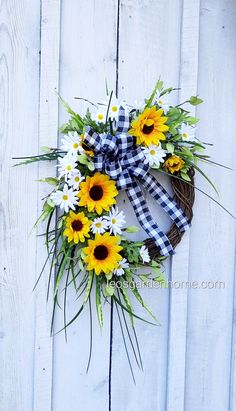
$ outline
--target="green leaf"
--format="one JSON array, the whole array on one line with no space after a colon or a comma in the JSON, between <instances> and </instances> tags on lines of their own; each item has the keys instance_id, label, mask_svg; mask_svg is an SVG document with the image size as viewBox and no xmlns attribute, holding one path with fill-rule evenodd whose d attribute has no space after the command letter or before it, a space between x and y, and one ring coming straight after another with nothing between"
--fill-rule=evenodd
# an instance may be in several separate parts
<instances>
[{"instance_id":1,"label":"green leaf","mask_svg":"<svg viewBox=\"0 0 236 411\"><path fill-rule=\"evenodd\" d=\"M166 94L168 94L172 92L173 91L173 87L169 87L169 88L162 90L164 91L158 90L161 91L160 96L160 97Z\"/></svg>"},{"instance_id":2,"label":"green leaf","mask_svg":"<svg viewBox=\"0 0 236 411\"><path fill-rule=\"evenodd\" d=\"M50 211L50 209L54 209L55 208L55 204L50 197L47 199L47 206L50 206L46 208L48 209L46 210Z\"/></svg>"},{"instance_id":3,"label":"green leaf","mask_svg":"<svg viewBox=\"0 0 236 411\"><path fill-rule=\"evenodd\" d=\"M54 211L55 205L53 202L53 206L52 206L48 204L48 200L46 200L43 206L43 210L41 214L35 223L33 227L33 228L37 227L40 223L46 220L51 214Z\"/></svg>"},{"instance_id":4,"label":"green leaf","mask_svg":"<svg viewBox=\"0 0 236 411\"><path fill-rule=\"evenodd\" d=\"M86 165L88 164L88 159L86 155L84 154L80 154L82 155L78 155L78 160L81 164Z\"/></svg>"},{"instance_id":5,"label":"green leaf","mask_svg":"<svg viewBox=\"0 0 236 411\"><path fill-rule=\"evenodd\" d=\"M99 322L100 328L102 328L103 324L103 316L102 312L101 297L101 280L99 276L96 276L96 304L97 314Z\"/></svg>"},{"instance_id":6,"label":"green leaf","mask_svg":"<svg viewBox=\"0 0 236 411\"><path fill-rule=\"evenodd\" d=\"M193 153L192 152L189 148L183 146L182 145L181 150L183 153L191 158L193 157Z\"/></svg>"},{"instance_id":7,"label":"green leaf","mask_svg":"<svg viewBox=\"0 0 236 411\"><path fill-rule=\"evenodd\" d=\"M115 290L114 287L110 286L112 285L106 284L104 291L105 296L107 297L111 297L114 293Z\"/></svg>"},{"instance_id":8,"label":"green leaf","mask_svg":"<svg viewBox=\"0 0 236 411\"><path fill-rule=\"evenodd\" d=\"M173 154L174 152L175 147L174 146L172 143L168 142L166 145L166 148L169 153Z\"/></svg>"},{"instance_id":9,"label":"green leaf","mask_svg":"<svg viewBox=\"0 0 236 411\"><path fill-rule=\"evenodd\" d=\"M189 103L194 106L198 105L204 102L203 101L203 100L199 98L196 96L191 96L189 100Z\"/></svg>"},{"instance_id":10,"label":"green leaf","mask_svg":"<svg viewBox=\"0 0 236 411\"><path fill-rule=\"evenodd\" d=\"M84 253L84 248L81 248L80 251L80 255L83 260L86 256L87 256L85 252Z\"/></svg>"},{"instance_id":11,"label":"green leaf","mask_svg":"<svg viewBox=\"0 0 236 411\"><path fill-rule=\"evenodd\" d=\"M86 304L89 298L91 292L94 276L94 275L93 271L89 271L88 277L88 281L85 293L85 298L83 304L84 305Z\"/></svg>"},{"instance_id":12,"label":"green leaf","mask_svg":"<svg viewBox=\"0 0 236 411\"><path fill-rule=\"evenodd\" d=\"M40 182L45 182L49 184L49 185L56 186L58 185L58 179L50 177L49 177L47 178L46 178L38 180Z\"/></svg>"},{"instance_id":13,"label":"green leaf","mask_svg":"<svg viewBox=\"0 0 236 411\"><path fill-rule=\"evenodd\" d=\"M157 277L153 278L154 281L160 284L162 288L168 288L168 282L167 284L166 280L164 276L164 273L163 272Z\"/></svg>"},{"instance_id":14,"label":"green leaf","mask_svg":"<svg viewBox=\"0 0 236 411\"><path fill-rule=\"evenodd\" d=\"M153 260L151 262L151 266L154 267L159 267L159 263L157 261Z\"/></svg>"},{"instance_id":15,"label":"green leaf","mask_svg":"<svg viewBox=\"0 0 236 411\"><path fill-rule=\"evenodd\" d=\"M95 169L94 163L93 162L89 162L88 161L87 166L90 171L94 171Z\"/></svg>"},{"instance_id":16,"label":"green leaf","mask_svg":"<svg viewBox=\"0 0 236 411\"><path fill-rule=\"evenodd\" d=\"M181 172L180 173L180 174L183 180L190 182L191 182L191 179L187 173Z\"/></svg>"},{"instance_id":17,"label":"green leaf","mask_svg":"<svg viewBox=\"0 0 236 411\"><path fill-rule=\"evenodd\" d=\"M128 227L124 230L128 233L135 233L139 232L140 228L134 225Z\"/></svg>"}]
</instances>

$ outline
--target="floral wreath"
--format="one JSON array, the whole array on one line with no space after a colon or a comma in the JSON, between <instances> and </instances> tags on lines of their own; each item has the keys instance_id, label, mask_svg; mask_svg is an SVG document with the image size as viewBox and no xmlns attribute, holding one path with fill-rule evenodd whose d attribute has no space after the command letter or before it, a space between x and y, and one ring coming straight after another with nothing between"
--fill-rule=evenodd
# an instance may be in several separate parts
<instances>
[{"instance_id":1,"label":"floral wreath","mask_svg":"<svg viewBox=\"0 0 236 411\"><path fill-rule=\"evenodd\" d=\"M137 279L148 281L161 286L165 285L162 266L164 259L174 253L174 248L180 241L184 232L189 228L192 218L192 208L194 200L194 174L195 170L201 173L214 188L213 184L198 166L199 161L216 164L204 153L207 146L195 137L195 126L198 121L180 104L173 106L168 103L167 99L173 88L164 89L162 80L158 80L150 98L131 106L124 102L120 102L107 93L107 100L97 104L90 103L91 109L87 109L86 116L81 116L70 108L65 101L61 99L71 118L59 129L64 136L60 148L44 148L46 152L35 157L24 158L23 164L45 160L57 160L57 178L49 177L41 180L53 186L53 190L46 199L43 206L43 211L36 224L47 219L45 239L50 263L48 289L55 269L54 293L54 306L58 305L59 291L64 280L65 305L67 288L73 285L78 301L82 300L74 317L64 324L64 331L78 317L88 302L91 316L91 296L94 288L98 320L101 328L103 324L103 301L116 305L117 310L121 310L124 317L128 314L134 334L134 317L150 322L134 313L131 298L132 294L158 325L158 320L144 301L137 286ZM125 212L117 208L116 199L121 190L125 190L133 208L140 226L146 231L148 238L144 241L131 241L126 237L126 233L135 233L140 229L135 226L127 226ZM147 191L169 216L173 223L166 235L153 219L143 195L143 188ZM174 193L173 199L150 172L151 170L166 174L170 177ZM203 102L196 95L185 102L194 106ZM143 267L151 267L151 274L141 274L139 270Z\"/></svg>"}]
</instances>

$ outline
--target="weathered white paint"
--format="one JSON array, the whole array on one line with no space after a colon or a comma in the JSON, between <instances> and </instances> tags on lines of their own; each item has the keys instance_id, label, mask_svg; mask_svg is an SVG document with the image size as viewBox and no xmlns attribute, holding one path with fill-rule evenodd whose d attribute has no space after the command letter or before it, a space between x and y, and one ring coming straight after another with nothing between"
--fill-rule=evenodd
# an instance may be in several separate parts
<instances>
[{"instance_id":1,"label":"weathered white paint","mask_svg":"<svg viewBox=\"0 0 236 411\"><path fill-rule=\"evenodd\" d=\"M31 410L33 399L34 343L35 318L34 313L35 296L32 292L33 285L36 277L35 268L36 262L36 236L29 234L37 215L37 186L34 181L37 177L37 166L23 170L11 168L12 162L11 157L17 154L28 155L38 151L38 109L39 87L39 41L40 5L37 0L31 1L0 1L0 51L1 125L1 236L0 319L0 364L1 373L0 384L0 410ZM30 18L26 18L29 8L31 9Z\"/></svg>"},{"instance_id":2,"label":"weathered white paint","mask_svg":"<svg viewBox=\"0 0 236 411\"><path fill-rule=\"evenodd\" d=\"M54 171L52 164L11 169L11 156L36 154L41 146L57 144L57 126L67 118L63 108L59 107L54 92L55 87L76 110L83 110L85 106L73 97L80 96L97 101L104 98L106 77L110 89L118 87L119 97L132 101L148 94L160 73L168 85L181 86L180 94L173 97L174 103L198 91L206 103L196 111L201 120L198 130L198 137L215 144L209 151L216 160L232 166L234 162L234 122L236 53L235 49L236 5L233 0L114 0L110 1L74 0L2 0L0 4L1 144L1 209L0 344L0 411L47 411L108 410L109 306L104 309L105 324L101 337L94 312L94 339L93 356L89 375L85 373L88 351L88 312L68 330L68 344L61 333L51 340L49 331L52 299L46 304L46 277L41 281L36 292L32 293L33 285L45 257L43 241L29 234L41 206L39 196L45 195L45 189L37 186L34 180L51 175ZM124 351L116 312L114 318L113 365L112 372L112 411L183 411L218 411L235 410L236 380L234 280L235 228L233 220L201 194L197 194L194 223L190 233L178 247L177 254L166 268L167 275L175 281L226 281L226 289L220 290L144 290L144 296L161 321L162 327L153 328L137 322L137 330L143 355L144 373L135 370L136 387L132 382ZM214 167L205 168L219 188L222 202L235 212L235 173ZM148 196L149 205L156 218L162 221L165 229L170 225L168 219ZM70 319L77 307L72 290L68 295L67 315ZM124 205L130 222L135 222L135 216L122 195L119 202ZM56 317L55 332L63 325L60 309ZM212 193L201 177L197 177L197 185Z\"/></svg>"},{"instance_id":3,"label":"weathered white paint","mask_svg":"<svg viewBox=\"0 0 236 411\"><path fill-rule=\"evenodd\" d=\"M53 147L57 147L58 113L58 101L55 93L58 89L59 83L59 64L60 34L60 0L43 0L41 6L41 34L40 43L41 55L40 66L39 131L38 145L39 149L44 146ZM50 330L52 313L52 295L53 280L51 284L49 298L50 303L48 304L45 298L47 294L48 282L47 276L44 275L37 286L35 294L35 343L34 386L34 410L40 411L42 409L46 411L51 409L52 393L52 367L53 359L52 355L53 341L50 334ZM46 259L47 255L45 248L45 242L43 237L38 237L37 242L36 269L39 274ZM39 164L39 178L43 178L56 175L55 168L53 163ZM38 198L44 198L48 193L50 189L43 184L40 184L38 192ZM42 202L38 201L38 213L41 212ZM42 234L42 229L37 231ZM47 265L47 272L49 268Z\"/></svg>"},{"instance_id":4,"label":"weathered white paint","mask_svg":"<svg viewBox=\"0 0 236 411\"><path fill-rule=\"evenodd\" d=\"M187 314L188 288L170 288L170 295L169 312L168 367L167 390L167 411L184 410L185 392L185 380L186 342ZM180 67L180 83L179 102L187 101L190 95L197 95L198 52L199 24L200 0L184 0L182 6L181 44ZM171 276L171 280L175 283L188 282L189 272L190 232L188 231L179 245L176 250L176 256L172 257ZM189 105L188 109L195 115L195 109Z\"/></svg>"}]
</instances>

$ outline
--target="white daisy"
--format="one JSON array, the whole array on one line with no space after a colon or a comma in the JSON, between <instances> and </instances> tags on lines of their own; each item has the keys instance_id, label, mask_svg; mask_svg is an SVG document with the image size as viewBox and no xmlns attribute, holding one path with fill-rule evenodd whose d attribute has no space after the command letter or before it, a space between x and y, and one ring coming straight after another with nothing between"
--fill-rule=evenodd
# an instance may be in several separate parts
<instances>
[{"instance_id":1,"label":"white daisy","mask_svg":"<svg viewBox=\"0 0 236 411\"><path fill-rule=\"evenodd\" d=\"M111 117L111 119L117 119L118 117L120 105L119 101L115 98L112 98L110 105L109 112L109 117Z\"/></svg>"},{"instance_id":2,"label":"white daisy","mask_svg":"<svg viewBox=\"0 0 236 411\"><path fill-rule=\"evenodd\" d=\"M183 140L188 141L194 141L195 139L195 128L184 123L180 126L182 127L179 129L180 136L181 135Z\"/></svg>"},{"instance_id":3,"label":"white daisy","mask_svg":"<svg viewBox=\"0 0 236 411\"><path fill-rule=\"evenodd\" d=\"M143 245L140 249L139 252L141 259L142 257L143 263L147 263L150 262L151 259L150 258L148 249Z\"/></svg>"},{"instance_id":4,"label":"white daisy","mask_svg":"<svg viewBox=\"0 0 236 411\"><path fill-rule=\"evenodd\" d=\"M83 177L80 171L78 169L77 172L73 174L69 180L68 181L68 185L71 187L73 187L73 189L77 189L78 191L80 183L85 179L84 175Z\"/></svg>"},{"instance_id":5,"label":"white daisy","mask_svg":"<svg viewBox=\"0 0 236 411\"><path fill-rule=\"evenodd\" d=\"M156 94L155 98L156 102L157 103L159 107L163 109L165 115L169 110L170 108L170 105L167 100L166 97L167 96L160 96L161 91L160 93L159 90Z\"/></svg>"},{"instance_id":6,"label":"white daisy","mask_svg":"<svg viewBox=\"0 0 236 411\"><path fill-rule=\"evenodd\" d=\"M91 114L91 116L92 120L93 120L100 123L105 123L106 119L107 109L107 107L103 105L100 105L97 110Z\"/></svg>"},{"instance_id":7,"label":"white daisy","mask_svg":"<svg viewBox=\"0 0 236 411\"><path fill-rule=\"evenodd\" d=\"M114 275L118 276L122 276L125 272L125 270L123 270L129 268L129 265L126 259L125 258L123 259L118 263L118 267L114 270Z\"/></svg>"},{"instance_id":8,"label":"white daisy","mask_svg":"<svg viewBox=\"0 0 236 411\"><path fill-rule=\"evenodd\" d=\"M133 108L140 111L141 112L143 111L146 105L146 103L143 99L142 101L135 100L133 104L132 103L132 108Z\"/></svg>"},{"instance_id":9,"label":"white daisy","mask_svg":"<svg viewBox=\"0 0 236 411\"><path fill-rule=\"evenodd\" d=\"M94 219L91 225L91 229L94 235L95 234L102 234L107 230L109 226L108 221L104 220L103 217L99 217L95 219Z\"/></svg>"},{"instance_id":10,"label":"white daisy","mask_svg":"<svg viewBox=\"0 0 236 411\"><path fill-rule=\"evenodd\" d=\"M62 150L67 152L70 154L74 154L76 155L79 150L81 141L81 136L80 136L76 133L68 133L68 135L64 136L62 139L62 143L61 148Z\"/></svg>"},{"instance_id":11,"label":"white daisy","mask_svg":"<svg viewBox=\"0 0 236 411\"><path fill-rule=\"evenodd\" d=\"M161 143L158 146L153 144L148 147L143 148L143 151L145 155L149 162L149 166L152 167L153 165L157 165L155 166L160 167L160 163L163 163L166 156L166 151L162 149Z\"/></svg>"},{"instance_id":12,"label":"white daisy","mask_svg":"<svg viewBox=\"0 0 236 411\"><path fill-rule=\"evenodd\" d=\"M76 156L73 155L68 153L68 154L63 157L64 158L59 158L59 165L57 166L58 168L59 174L59 178L64 177L67 182L67 179L72 177L72 174L76 174L78 171L76 168Z\"/></svg>"},{"instance_id":13,"label":"white daisy","mask_svg":"<svg viewBox=\"0 0 236 411\"><path fill-rule=\"evenodd\" d=\"M110 230L110 233L113 233L114 235L121 234L121 229L126 222L125 219L125 215L123 211L119 211L117 207L112 207L110 213L109 211L109 215L104 217L108 222L108 226Z\"/></svg>"},{"instance_id":14,"label":"white daisy","mask_svg":"<svg viewBox=\"0 0 236 411\"><path fill-rule=\"evenodd\" d=\"M69 189L67 184L65 184L63 188L63 191L59 190L58 190L54 193L52 193L50 197L54 203L67 213L68 213L69 209L75 210L75 205L79 204L78 203L78 196L77 198L78 191L75 191L71 188Z\"/></svg>"}]
</instances>

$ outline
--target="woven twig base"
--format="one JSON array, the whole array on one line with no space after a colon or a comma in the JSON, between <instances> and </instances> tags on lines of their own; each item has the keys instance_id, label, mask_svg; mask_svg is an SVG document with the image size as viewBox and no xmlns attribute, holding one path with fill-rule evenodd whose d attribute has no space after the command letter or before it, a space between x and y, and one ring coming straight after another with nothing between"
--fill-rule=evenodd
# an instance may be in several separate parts
<instances>
[{"instance_id":1,"label":"woven twig base","mask_svg":"<svg viewBox=\"0 0 236 411\"><path fill-rule=\"evenodd\" d=\"M195 197L194 182L194 171L195 170L191 169L188 174L191 179L190 185L188 183L173 177L172 176L171 181L174 193L174 199L178 205L185 213L189 219L191 223L193 216L192 206L193 207ZM166 235L174 249L180 241L184 233L179 230L177 226L173 223ZM149 239L145 240L145 244L149 251L150 256L152 259L156 259L161 256L153 239Z\"/></svg>"}]
</instances>

